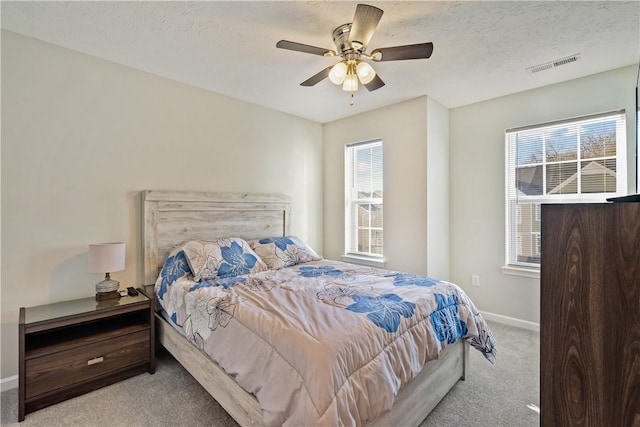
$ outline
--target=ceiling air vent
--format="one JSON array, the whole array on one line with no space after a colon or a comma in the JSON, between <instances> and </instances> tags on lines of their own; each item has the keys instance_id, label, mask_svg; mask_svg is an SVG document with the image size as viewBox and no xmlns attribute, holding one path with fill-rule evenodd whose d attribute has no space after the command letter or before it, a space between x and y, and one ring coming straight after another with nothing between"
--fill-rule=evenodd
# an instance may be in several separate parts
<instances>
[{"instance_id":1,"label":"ceiling air vent","mask_svg":"<svg viewBox=\"0 0 640 427\"><path fill-rule=\"evenodd\" d=\"M548 62L530 67L526 68L526 72L535 73L553 68L570 63L575 62L580 58L580 54L576 54L561 58Z\"/></svg>"}]
</instances>

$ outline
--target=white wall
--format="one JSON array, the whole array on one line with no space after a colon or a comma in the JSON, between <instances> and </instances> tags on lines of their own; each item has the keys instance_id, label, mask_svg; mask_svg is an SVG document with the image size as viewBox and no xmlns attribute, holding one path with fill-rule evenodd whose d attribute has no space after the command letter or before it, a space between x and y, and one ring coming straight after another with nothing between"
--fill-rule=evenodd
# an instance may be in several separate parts
<instances>
[{"instance_id":1,"label":"white wall","mask_svg":"<svg viewBox=\"0 0 640 427\"><path fill-rule=\"evenodd\" d=\"M450 212L449 208L450 190L450 178L449 167L450 163L449 150L449 110L431 98L428 98L427 117L427 218L427 275L436 278L447 280L450 276L450 244L449 240L450 226Z\"/></svg>"},{"instance_id":2,"label":"white wall","mask_svg":"<svg viewBox=\"0 0 640 427\"><path fill-rule=\"evenodd\" d=\"M451 207L451 280L463 287L480 310L531 322L539 322L540 297L539 280L502 274L505 255L505 218L504 133L505 129L601 112L622 109L627 110L628 168L628 193L635 191L635 88L637 65L611 71L450 110ZM471 274L480 275L480 287L471 287Z\"/></svg>"},{"instance_id":3,"label":"white wall","mask_svg":"<svg viewBox=\"0 0 640 427\"><path fill-rule=\"evenodd\" d=\"M427 274L446 279L448 275L448 183L447 110L436 102L424 96L415 99L326 124L324 130L324 257L337 260L344 252L344 148L347 144L379 138L383 140L384 170L384 256L387 261L386 268L421 274ZM429 234L428 227L441 227L440 232L435 236ZM444 239L443 246L438 247L431 239L436 237ZM438 192L428 192L429 186L437 186ZM432 119L439 122L429 131ZM429 249L442 251L430 256ZM430 194L435 198L432 207ZM434 217L431 225L431 210Z\"/></svg>"},{"instance_id":4,"label":"white wall","mask_svg":"<svg viewBox=\"0 0 640 427\"><path fill-rule=\"evenodd\" d=\"M17 324L19 307L91 296L101 276L87 273L87 244L109 241L127 242L126 270L112 274L124 286L139 286L141 277L140 211L139 192L145 189L185 189L215 191L280 193L292 196L291 230L322 253L322 125L229 98L12 33L2 31L2 170L2 260L1 264L2 352L1 378L17 374Z\"/></svg>"}]
</instances>

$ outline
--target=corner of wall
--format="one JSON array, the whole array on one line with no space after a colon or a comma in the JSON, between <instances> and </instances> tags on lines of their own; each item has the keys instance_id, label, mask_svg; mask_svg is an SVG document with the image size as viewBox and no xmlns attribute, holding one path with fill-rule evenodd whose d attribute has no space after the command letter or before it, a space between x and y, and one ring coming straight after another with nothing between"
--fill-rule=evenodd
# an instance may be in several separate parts
<instances>
[{"instance_id":1,"label":"corner of wall","mask_svg":"<svg viewBox=\"0 0 640 427\"><path fill-rule=\"evenodd\" d=\"M449 110L431 97L427 97L427 157L426 161L427 167L427 274L441 279L448 280L450 275L450 221L449 217L450 195L449 177L450 173L449 148Z\"/></svg>"}]
</instances>

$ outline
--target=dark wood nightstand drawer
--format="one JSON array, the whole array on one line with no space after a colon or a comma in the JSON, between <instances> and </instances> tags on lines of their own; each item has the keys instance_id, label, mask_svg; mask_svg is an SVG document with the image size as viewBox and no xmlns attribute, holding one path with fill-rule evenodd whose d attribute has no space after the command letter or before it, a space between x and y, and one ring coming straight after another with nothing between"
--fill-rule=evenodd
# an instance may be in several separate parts
<instances>
[{"instance_id":1,"label":"dark wood nightstand drawer","mask_svg":"<svg viewBox=\"0 0 640 427\"><path fill-rule=\"evenodd\" d=\"M21 308L18 326L19 338L19 387L18 420L23 421L26 414L54 404L145 372L155 373L154 336L154 302L141 292L136 296L128 296L112 300L98 301L93 297Z\"/></svg>"},{"instance_id":2,"label":"dark wood nightstand drawer","mask_svg":"<svg viewBox=\"0 0 640 427\"><path fill-rule=\"evenodd\" d=\"M148 329L126 335L70 349L26 360L26 400L31 399L45 393L110 373L137 364L149 362L150 358L150 330Z\"/></svg>"}]
</instances>

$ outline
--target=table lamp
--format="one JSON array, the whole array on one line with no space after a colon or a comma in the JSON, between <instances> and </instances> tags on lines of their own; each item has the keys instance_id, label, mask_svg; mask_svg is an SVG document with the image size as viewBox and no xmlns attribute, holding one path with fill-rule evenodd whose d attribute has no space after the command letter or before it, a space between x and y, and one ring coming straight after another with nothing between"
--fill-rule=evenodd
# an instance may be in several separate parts
<instances>
[{"instance_id":1,"label":"table lamp","mask_svg":"<svg viewBox=\"0 0 640 427\"><path fill-rule=\"evenodd\" d=\"M119 287L119 282L111 279L109 274L112 272L124 270L125 266L125 243L119 242L109 243L93 244L89 245L89 273L105 273L105 279L96 284L96 300L103 300L121 297L118 291Z\"/></svg>"}]
</instances>

